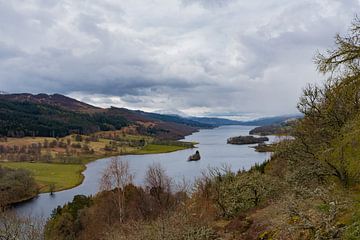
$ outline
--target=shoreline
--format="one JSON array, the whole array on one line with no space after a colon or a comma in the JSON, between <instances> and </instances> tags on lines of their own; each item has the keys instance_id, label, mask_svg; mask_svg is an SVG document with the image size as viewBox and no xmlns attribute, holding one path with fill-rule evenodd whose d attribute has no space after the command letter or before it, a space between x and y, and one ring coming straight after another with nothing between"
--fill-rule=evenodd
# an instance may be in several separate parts
<instances>
[{"instance_id":1,"label":"shoreline","mask_svg":"<svg viewBox=\"0 0 360 240\"><path fill-rule=\"evenodd\" d=\"M89 195L95 195L98 191L98 180L101 176L101 169L105 168L107 164L111 161L111 158L102 159L98 155L97 158L93 158L93 163L87 165L87 170L82 173L85 177L82 185L69 190L58 191L52 196L47 193L40 194L33 199L23 203L18 204L13 207L18 214L30 214L36 216L44 216L44 211L46 216L50 215L52 210L58 205L62 205L72 200L74 195L78 194ZM161 163L169 172L169 176L176 178L186 173L189 178L194 179L201 173L204 166L197 164L188 164L186 160L189 155L197 149L186 149L177 153L161 154L146 154L142 156L136 156L140 154L129 153L120 155L124 161L134 161L132 168L134 168L137 176L136 184L141 184L143 174L146 170L146 166L155 162ZM186 137L184 141L191 142L194 144L199 143L194 147L201 148L203 152L212 152L214 144L224 147L224 142L227 137L231 135L233 128L229 127L222 130L217 131L213 133L212 130L205 130L203 134L195 137ZM254 150L249 150L240 147L237 153L230 151L224 151L221 155L227 162L235 164L234 171L245 168L249 168L256 162L262 163L266 159L265 155L256 153ZM223 162L217 157L208 157L206 162L214 166L219 166ZM242 132L247 131L247 126L240 126L234 129ZM254 154L254 159L249 161L248 157L249 152ZM244 157L244 161L238 161L239 157ZM159 150L158 148L149 147L150 150L156 149ZM225 149L229 149L225 145ZM153 158L159 158L156 160Z\"/></svg>"},{"instance_id":2,"label":"shoreline","mask_svg":"<svg viewBox=\"0 0 360 240\"><path fill-rule=\"evenodd\" d=\"M202 129L197 129L197 130L187 135L180 139L175 140L176 142L192 144L190 146L182 145L170 145L154 144L161 146L174 147L178 149L172 149L168 150L168 149L158 151L148 152L140 152L144 149L139 149L135 151L121 154L118 153L114 154L110 154L88 157L84 157L85 159L83 163L77 164L52 163L46 163L48 164L58 164L71 165L82 166L81 170L77 172L77 176L79 177L79 181L74 184L70 186L59 188L53 191L53 193L58 193L75 188L84 183L85 177L84 173L87 169L87 165L93 162L104 159L113 157L117 157L133 155L144 155L159 154L163 154L180 151L188 149L192 149L197 148L196 145L200 143L196 142L190 142L182 141L186 137L191 135L200 131ZM41 187L40 186L38 193L35 195L9 204L8 206L12 207L31 201L36 198L40 195L45 194L50 194L50 191L48 190L41 191ZM17 163L29 163L27 162L20 162L4 161L0 161L0 167L2 163L10 163L8 164ZM44 162L32 162L32 164L42 163ZM217 126L209 129L215 129L221 126ZM27 168L22 168L25 169Z\"/></svg>"},{"instance_id":3,"label":"shoreline","mask_svg":"<svg viewBox=\"0 0 360 240\"><path fill-rule=\"evenodd\" d=\"M84 167L80 173L79 175L81 176L81 181L77 184L73 186L65 188L60 189L55 191L52 192L55 193L56 193L71 189L79 186L83 183L85 179L85 175L83 174L86 170L87 169L87 165L93 162L97 162L96 161L108 158L116 157L127 156L134 155L132 156L141 155L162 154L180 151L188 149L192 149L197 147L186 147L188 148L179 149L175 150L167 151L152 153L130 153L122 154L118 155L118 154L103 156L102 157L91 160L83 164L76 164L79 165L83 165ZM40 194L43 194L50 193L49 191L45 191L43 192L39 192L34 198Z\"/></svg>"},{"instance_id":4,"label":"shoreline","mask_svg":"<svg viewBox=\"0 0 360 240\"><path fill-rule=\"evenodd\" d=\"M189 147L184 146L168 145L162 145L165 146L171 146L178 147L178 149L174 149L154 152L141 152L137 153L137 151L141 151L142 149L133 152L122 154L112 154L94 157L93 159L87 159L84 163L78 164L63 164L66 165L71 165L82 166L82 170L77 172L79 179L79 181L75 184L68 187L61 188L56 190L57 191L53 191L54 194L75 188L79 186L84 182L85 178L84 172L87 170L87 165L93 162L104 159L113 157L117 157L133 155L135 156L138 155L164 154L174 152L190 149L196 148L195 144L199 144L196 142L191 142L193 146ZM40 188L38 193L35 195L9 204L9 206L14 207L23 203L25 203L37 198L39 195L46 194L50 194L50 191L46 190L47 191L41 191ZM5 163L15 163L9 161ZM17 163L23 163L21 162L14 162ZM53 163L48 163L51 164L55 164Z\"/></svg>"}]
</instances>

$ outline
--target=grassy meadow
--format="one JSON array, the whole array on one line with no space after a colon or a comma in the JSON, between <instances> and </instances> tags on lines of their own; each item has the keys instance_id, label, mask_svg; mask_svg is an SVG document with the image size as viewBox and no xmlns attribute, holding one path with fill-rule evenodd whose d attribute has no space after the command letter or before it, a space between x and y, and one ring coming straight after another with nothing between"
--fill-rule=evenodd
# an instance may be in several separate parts
<instances>
[{"instance_id":1,"label":"grassy meadow","mask_svg":"<svg viewBox=\"0 0 360 240\"><path fill-rule=\"evenodd\" d=\"M149 144L147 145L141 149L135 151L134 154L150 154L167 153L182 150L189 148L185 146L166 145L153 144Z\"/></svg>"},{"instance_id":2,"label":"grassy meadow","mask_svg":"<svg viewBox=\"0 0 360 240\"><path fill-rule=\"evenodd\" d=\"M39 187L39 192L50 192L50 186L54 187L53 191L59 191L77 186L83 181L83 177L82 172L86 169L85 164L98 159L113 156L129 154L149 154L166 153L186 149L193 146L193 143L187 143L172 141L157 142L156 139L147 136L126 134L116 131L102 132L97 133L95 140L91 139L89 141L89 136L81 135L82 140L78 140L79 136L73 135L67 136L63 138L26 137L22 138L8 138L0 143L5 148L15 148L22 149L23 147L42 146L38 150L39 153L33 155L35 159L25 160L21 159L21 150L17 152L5 153L0 154L0 166L17 169L21 168L29 170L33 175Z\"/></svg>"},{"instance_id":3,"label":"grassy meadow","mask_svg":"<svg viewBox=\"0 0 360 240\"><path fill-rule=\"evenodd\" d=\"M50 192L49 186L53 183L55 187L54 191L59 191L71 188L78 185L82 182L83 178L82 171L85 171L85 166L80 164L68 164L46 163L39 163L17 162L8 162L0 164L1 166L16 169L20 169L20 168L29 170L33 175L40 189L38 190L41 192Z\"/></svg>"}]
</instances>

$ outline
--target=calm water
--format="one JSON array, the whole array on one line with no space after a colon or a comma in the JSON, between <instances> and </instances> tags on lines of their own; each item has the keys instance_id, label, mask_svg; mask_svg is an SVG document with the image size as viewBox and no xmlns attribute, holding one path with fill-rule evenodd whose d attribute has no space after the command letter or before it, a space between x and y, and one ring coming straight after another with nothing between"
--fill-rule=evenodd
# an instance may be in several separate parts
<instances>
[{"instance_id":1,"label":"calm water","mask_svg":"<svg viewBox=\"0 0 360 240\"><path fill-rule=\"evenodd\" d=\"M197 149L189 149L171 153L144 155L132 155L122 156L121 159L128 161L132 172L135 174L135 181L138 185L142 183L144 174L148 166L154 163L160 163L162 167L166 170L167 174L175 179L181 179L185 178L191 181L201 174L203 170L209 167L219 167L225 164L230 165L233 171L244 169L248 169L256 163L260 163L267 159L270 155L267 153L258 153L247 145L232 145L226 144L227 138L239 135L247 135L252 126L223 126L218 128L202 130L186 137L184 141L193 141L198 142ZM89 163L84 173L85 179L81 185L72 189L58 192L51 196L48 194L41 194L32 200L16 206L15 210L21 214L28 214L45 217L48 217L53 209L72 200L73 196L78 194L91 195L96 194L99 188L99 181L103 170L107 165L111 158L105 158ZM201 157L201 161L187 162L187 158L197 150L199 150ZM270 141L275 140L271 136Z\"/></svg>"}]
</instances>

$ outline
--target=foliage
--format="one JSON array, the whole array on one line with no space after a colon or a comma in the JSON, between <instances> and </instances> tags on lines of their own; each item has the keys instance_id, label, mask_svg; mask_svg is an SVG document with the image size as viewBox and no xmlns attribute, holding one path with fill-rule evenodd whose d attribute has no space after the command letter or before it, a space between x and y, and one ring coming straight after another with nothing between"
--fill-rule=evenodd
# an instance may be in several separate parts
<instances>
[{"instance_id":1,"label":"foliage","mask_svg":"<svg viewBox=\"0 0 360 240\"><path fill-rule=\"evenodd\" d=\"M123 222L125 217L126 200L125 195L126 194L125 189L128 186L132 184L133 176L130 172L128 162L122 161L118 158L112 158L110 164L106 168L101 179L100 188L103 191L108 191L114 194L113 199L118 210L119 216L119 222ZM113 190L115 191L110 191Z\"/></svg>"},{"instance_id":2,"label":"foliage","mask_svg":"<svg viewBox=\"0 0 360 240\"><path fill-rule=\"evenodd\" d=\"M348 134L356 129L347 127L356 121L359 115L360 103L360 68L359 64L360 54L360 20L356 18L350 31L350 35L344 37L337 35L336 39L337 49L328 51L327 55L319 54L317 60L319 70L324 73L331 73L332 75L322 86L310 85L304 89L304 93L298 105L299 110L304 114L304 118L299 121L293 133L298 143L302 145L303 152L309 155L309 157L323 162L329 169L329 173L337 178L346 186L354 180L349 171L349 166L352 165L351 161L345 154L347 142L345 145L346 139L339 139L344 134ZM354 171L359 171L358 166Z\"/></svg>"},{"instance_id":3,"label":"foliage","mask_svg":"<svg viewBox=\"0 0 360 240\"><path fill-rule=\"evenodd\" d=\"M82 210L92 205L92 198L81 195L77 195L73 197L73 201L61 207L60 206L53 211L51 218L47 223L45 231L45 235L47 239L51 239L58 240L64 239L69 240L76 239L78 233L83 227L78 220Z\"/></svg>"},{"instance_id":4,"label":"foliage","mask_svg":"<svg viewBox=\"0 0 360 240\"><path fill-rule=\"evenodd\" d=\"M202 228L202 225L196 225L197 228L191 224L187 223L186 228L178 222L181 220L173 215L179 214L178 210L182 207L187 197L186 193L181 191L181 187L176 191L171 179L167 176L162 168L158 165L151 166L148 170L145 181L147 187L137 187L131 184L132 177L128 170L128 165L124 162L114 159L109 165L102 179L103 192L94 197L77 196L72 202L67 204L63 207L59 207L53 212L52 217L46 226L46 231L47 239L96 239L105 238L109 232L117 232L125 231L127 226L134 225L138 226L142 225L142 239L146 239L145 235L151 234L160 234L168 236L175 234L174 231L181 230L178 234L193 236L205 236L201 239L214 239L206 237L211 235L209 231ZM185 229L189 230L186 232L181 232ZM184 219L187 215L181 215ZM132 231L134 235L137 233Z\"/></svg>"},{"instance_id":5,"label":"foliage","mask_svg":"<svg viewBox=\"0 0 360 240\"><path fill-rule=\"evenodd\" d=\"M218 207L220 216L228 218L234 217L254 207L258 207L262 203L276 191L280 188L280 183L275 181L276 180L256 170L254 170L247 172L240 172L236 175L228 170L223 171L220 169L209 169L209 172L201 179L197 183L197 192L201 195L197 195L200 199L205 198L209 199Z\"/></svg>"},{"instance_id":6,"label":"foliage","mask_svg":"<svg viewBox=\"0 0 360 240\"><path fill-rule=\"evenodd\" d=\"M219 239L219 238L215 231L210 227L205 225L198 222L198 219L194 219L190 216L184 213L179 211L163 218L156 219L155 221L147 222L140 222L131 224L113 229L114 230L107 235L106 240L144 240L142 239L155 240L163 239L172 240L215 240Z\"/></svg>"},{"instance_id":7,"label":"foliage","mask_svg":"<svg viewBox=\"0 0 360 240\"><path fill-rule=\"evenodd\" d=\"M8 162L6 163L0 163L0 166L5 166L12 169L18 169L18 171L25 171L20 169L26 169L26 173L29 172L39 185L40 189L39 188L40 192L48 192L51 184L55 184L55 189L52 190L58 191L71 188L81 183L83 179L82 172L85 168L83 165L69 164L42 163L36 163L16 162L17 163Z\"/></svg>"},{"instance_id":8,"label":"foliage","mask_svg":"<svg viewBox=\"0 0 360 240\"><path fill-rule=\"evenodd\" d=\"M0 125L2 126L0 130L0 135L5 136L17 137L30 136L35 136L60 137L68 135L72 133L79 133L84 134L91 133L102 130L112 130L119 129L127 125L128 123L123 117L105 112L90 114L70 111L59 107L43 104L39 104L28 102L19 102L2 99L0 101Z\"/></svg>"},{"instance_id":9,"label":"foliage","mask_svg":"<svg viewBox=\"0 0 360 240\"><path fill-rule=\"evenodd\" d=\"M136 154L149 154L164 153L187 149L189 147L184 146L168 145L149 144L145 146L145 147L134 152Z\"/></svg>"},{"instance_id":10,"label":"foliage","mask_svg":"<svg viewBox=\"0 0 360 240\"><path fill-rule=\"evenodd\" d=\"M0 207L3 207L9 204L19 202L34 197L38 191L38 187L34 179L29 171L20 169L17 170L8 168L4 168L0 166Z\"/></svg>"}]
</instances>

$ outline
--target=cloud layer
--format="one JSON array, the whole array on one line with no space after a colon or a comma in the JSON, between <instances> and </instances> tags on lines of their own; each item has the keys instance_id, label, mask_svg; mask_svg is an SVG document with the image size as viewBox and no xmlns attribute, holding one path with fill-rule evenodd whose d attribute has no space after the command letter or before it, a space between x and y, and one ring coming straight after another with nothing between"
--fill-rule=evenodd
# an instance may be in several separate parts
<instances>
[{"instance_id":1,"label":"cloud layer","mask_svg":"<svg viewBox=\"0 0 360 240\"><path fill-rule=\"evenodd\" d=\"M316 50L323 50L333 46L333 35L346 31L352 19L360 8L359 0L270 0L265 2L260 0L247 1L235 0L186 0L78 1L63 0L59 1L36 0L28 1L0 1L0 90L11 92L33 92L63 93L100 106L113 105L155 111L183 112L192 115L270 115L296 112L295 106L303 86L308 82L318 81L323 77L316 73L312 60Z\"/></svg>"}]
</instances>

